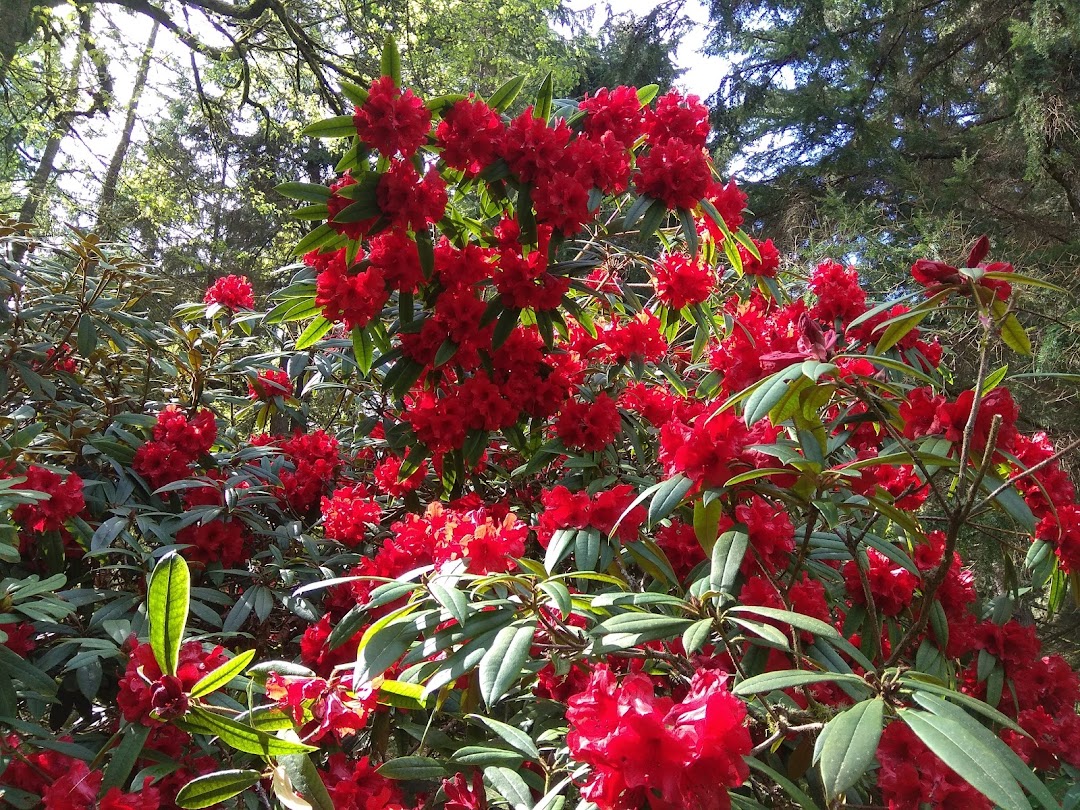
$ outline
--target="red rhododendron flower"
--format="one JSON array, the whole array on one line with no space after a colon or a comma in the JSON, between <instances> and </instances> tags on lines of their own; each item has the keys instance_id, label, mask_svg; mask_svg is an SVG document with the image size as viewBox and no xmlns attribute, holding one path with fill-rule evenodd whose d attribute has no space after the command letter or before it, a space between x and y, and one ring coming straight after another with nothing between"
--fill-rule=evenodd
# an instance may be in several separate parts
<instances>
[{"instance_id":1,"label":"red rhododendron flower","mask_svg":"<svg viewBox=\"0 0 1080 810\"><path fill-rule=\"evenodd\" d=\"M372 497L366 486L359 484L336 488L330 498L323 497L321 503L324 531L327 538L335 540L351 547L359 545L372 527L377 526L381 518L381 507Z\"/></svg>"},{"instance_id":2,"label":"red rhododendron flower","mask_svg":"<svg viewBox=\"0 0 1080 810\"><path fill-rule=\"evenodd\" d=\"M204 298L204 303L219 305L234 312L241 309L254 309L254 297L252 285L246 276L234 275L229 275L218 279L207 289Z\"/></svg>"},{"instance_id":3,"label":"red rhododendron flower","mask_svg":"<svg viewBox=\"0 0 1080 810\"><path fill-rule=\"evenodd\" d=\"M583 124L585 132L591 137L598 139L609 133L623 148L628 148L643 134L645 115L635 87L620 86L612 90L601 88L593 94L587 94L579 104L579 109L588 112Z\"/></svg>"},{"instance_id":4,"label":"red rhododendron flower","mask_svg":"<svg viewBox=\"0 0 1080 810\"><path fill-rule=\"evenodd\" d=\"M704 148L709 134L709 109L694 95L684 96L675 89L656 99L655 107L647 111L645 117L645 127L650 144L660 144L677 139L699 149Z\"/></svg>"},{"instance_id":5,"label":"red rhododendron flower","mask_svg":"<svg viewBox=\"0 0 1080 810\"><path fill-rule=\"evenodd\" d=\"M595 668L585 691L568 699L567 719L571 726L566 739L573 759L592 766L591 776L581 790L582 796L604 809L647 807L666 810L684 807L725 810L731 806L726 788L739 785L749 776L743 758L752 748L751 738L744 724L746 706L726 689L726 675L716 671L699 671L694 675L686 697L678 703L667 697L656 697L652 681L646 675L632 674L619 683L606 665Z\"/></svg>"},{"instance_id":6,"label":"red rhododendron flower","mask_svg":"<svg viewBox=\"0 0 1080 810\"><path fill-rule=\"evenodd\" d=\"M843 323L853 320L866 311L866 300L865 293L859 283L857 271L853 267L847 268L833 261L826 261L818 266L811 275L809 283L810 289L818 299L810 311L810 316L826 324L831 325L838 320Z\"/></svg>"},{"instance_id":7,"label":"red rhododendron flower","mask_svg":"<svg viewBox=\"0 0 1080 810\"><path fill-rule=\"evenodd\" d=\"M83 481L76 473L69 473L66 477L35 465L29 467L24 474L26 480L11 487L15 490L30 490L47 494L47 498L35 503L18 505L12 513L12 519L26 531L39 532L56 531L62 529L67 521L82 511L85 505L83 493Z\"/></svg>"},{"instance_id":8,"label":"red rhododendron flower","mask_svg":"<svg viewBox=\"0 0 1080 810\"><path fill-rule=\"evenodd\" d=\"M216 420L211 410L200 410L189 420L178 406L170 405L159 412L151 440L145 443L136 451L133 461L133 469L156 488L188 476L190 464L208 453L217 437Z\"/></svg>"},{"instance_id":9,"label":"red rhododendron flower","mask_svg":"<svg viewBox=\"0 0 1080 810\"><path fill-rule=\"evenodd\" d=\"M498 113L471 93L468 98L457 102L445 111L436 130L436 142L441 148L442 159L453 168L461 170L469 177L479 173L499 157L505 135L505 129Z\"/></svg>"},{"instance_id":10,"label":"red rhododendron flower","mask_svg":"<svg viewBox=\"0 0 1080 810\"><path fill-rule=\"evenodd\" d=\"M563 157L564 150L570 140L571 132L564 119L559 119L550 127L546 121L534 116L531 105L510 122L503 145L503 155L512 171L522 182L530 183L553 172Z\"/></svg>"},{"instance_id":11,"label":"red rhododendron flower","mask_svg":"<svg viewBox=\"0 0 1080 810\"><path fill-rule=\"evenodd\" d=\"M639 172L635 180L638 193L662 202L668 210L696 208L708 189L710 178L708 163L702 149L677 138L673 138L651 148L637 160Z\"/></svg>"},{"instance_id":12,"label":"red rhododendron flower","mask_svg":"<svg viewBox=\"0 0 1080 810\"><path fill-rule=\"evenodd\" d=\"M562 412L555 427L557 434L565 446L585 452L592 452L602 450L614 441L621 428L621 420L616 403L605 393L600 393L593 402L569 400L563 405Z\"/></svg>"},{"instance_id":13,"label":"red rhododendron flower","mask_svg":"<svg viewBox=\"0 0 1080 810\"><path fill-rule=\"evenodd\" d=\"M666 254L655 264L653 283L659 300L674 310L706 301L713 291L716 281L712 269L687 256L679 254Z\"/></svg>"},{"instance_id":14,"label":"red rhododendron flower","mask_svg":"<svg viewBox=\"0 0 1080 810\"><path fill-rule=\"evenodd\" d=\"M326 771L320 772L331 798L335 810L404 810L402 794L394 781L379 775L366 756L352 763L341 753L334 753L329 758Z\"/></svg>"},{"instance_id":15,"label":"red rhododendron flower","mask_svg":"<svg viewBox=\"0 0 1080 810\"><path fill-rule=\"evenodd\" d=\"M743 267L743 272L748 275L768 277L775 277L780 265L780 254L770 238L764 242L754 239L753 242L759 253L760 259L753 256L741 243L738 248Z\"/></svg>"},{"instance_id":16,"label":"red rhododendron flower","mask_svg":"<svg viewBox=\"0 0 1080 810\"><path fill-rule=\"evenodd\" d=\"M388 229L371 238L368 244L368 259L373 270L377 271L388 289L409 293L415 292L424 281L424 277L416 243L405 231L398 229Z\"/></svg>"},{"instance_id":17,"label":"red rhododendron flower","mask_svg":"<svg viewBox=\"0 0 1080 810\"><path fill-rule=\"evenodd\" d=\"M384 76L375 80L369 88L368 97L362 106L356 107L353 119L360 140L389 158L399 153L404 157L410 157L425 142L431 123L431 113L420 99L407 88L403 93L390 76Z\"/></svg>"},{"instance_id":18,"label":"red rhododendron flower","mask_svg":"<svg viewBox=\"0 0 1080 810\"><path fill-rule=\"evenodd\" d=\"M410 160L393 161L389 170L380 177L376 191L379 208L396 227L419 230L443 217L448 200L445 182L436 169L431 168L422 177Z\"/></svg>"},{"instance_id":19,"label":"red rhododendron flower","mask_svg":"<svg viewBox=\"0 0 1080 810\"><path fill-rule=\"evenodd\" d=\"M323 317L331 321L344 323L347 329L363 328L380 314L389 297L386 283L379 266L370 266L365 270L350 273L346 270L343 252L325 264L325 268L317 275L315 304L322 309ZM357 258L363 258L362 251Z\"/></svg>"},{"instance_id":20,"label":"red rhododendron flower","mask_svg":"<svg viewBox=\"0 0 1080 810\"><path fill-rule=\"evenodd\" d=\"M875 549L868 549L867 554L869 568L866 574L875 605L879 614L886 616L896 616L911 604L919 579L917 575L889 559ZM865 604L866 600L858 569L858 561L852 560L846 563L842 571L847 592L853 604Z\"/></svg>"},{"instance_id":21,"label":"red rhododendron flower","mask_svg":"<svg viewBox=\"0 0 1080 810\"><path fill-rule=\"evenodd\" d=\"M117 702L125 719L130 722L151 726L158 726L160 721L151 715L155 708L155 685L159 685L159 703L170 694L173 700L178 700L180 695L188 692L202 677L228 661L220 645L207 653L199 642L187 642L180 647L179 663L174 682L167 685L162 683L163 674L149 644L136 642L130 654L124 676L120 680ZM161 686L165 686L165 692L161 693Z\"/></svg>"},{"instance_id":22,"label":"red rhododendron flower","mask_svg":"<svg viewBox=\"0 0 1080 810\"><path fill-rule=\"evenodd\" d=\"M292 384L291 379L287 371L279 369L264 369L258 371L256 378L248 381L249 397L254 400L270 401L275 397L290 397L292 393Z\"/></svg>"}]
</instances>

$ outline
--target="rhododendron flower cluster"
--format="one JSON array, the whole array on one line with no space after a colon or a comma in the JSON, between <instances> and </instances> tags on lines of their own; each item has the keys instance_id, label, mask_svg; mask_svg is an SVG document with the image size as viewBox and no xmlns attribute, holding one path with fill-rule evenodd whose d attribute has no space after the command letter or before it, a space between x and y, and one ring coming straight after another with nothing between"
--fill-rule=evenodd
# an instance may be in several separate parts
<instances>
[{"instance_id":1,"label":"rhododendron flower cluster","mask_svg":"<svg viewBox=\"0 0 1080 810\"><path fill-rule=\"evenodd\" d=\"M228 275L218 279L205 292L204 303L212 305L218 305L233 312L244 309L254 309L254 295L253 288L246 276Z\"/></svg>"},{"instance_id":2,"label":"rhododendron flower cluster","mask_svg":"<svg viewBox=\"0 0 1080 810\"><path fill-rule=\"evenodd\" d=\"M24 474L26 480L11 487L16 490L30 490L44 493L48 498L33 504L22 504L16 507L11 518L26 531L37 532L56 531L62 529L67 521L82 511L85 505L82 479L74 472L64 476L35 465L29 467Z\"/></svg>"},{"instance_id":3,"label":"rhododendron flower cluster","mask_svg":"<svg viewBox=\"0 0 1080 810\"><path fill-rule=\"evenodd\" d=\"M258 372L256 378L248 382L249 398L258 401L269 401L276 397L289 397L292 393L292 384L291 379L287 371L278 369L263 369Z\"/></svg>"},{"instance_id":4,"label":"rhododendron flower cluster","mask_svg":"<svg viewBox=\"0 0 1080 810\"><path fill-rule=\"evenodd\" d=\"M150 645L135 641L121 682L117 702L125 719L133 723L156 726L164 719L169 719L169 709L179 704L186 706L185 694L204 676L228 661L221 646L206 652L198 642L187 642L180 648L179 665L175 676L167 676L162 673Z\"/></svg>"},{"instance_id":5,"label":"rhododendron flower cluster","mask_svg":"<svg viewBox=\"0 0 1080 810\"><path fill-rule=\"evenodd\" d=\"M732 806L724 787L741 785L749 771L742 758L751 750L751 737L744 725L746 706L726 689L726 675L711 670L695 673L686 696L679 702L655 695L652 681L644 675L632 674L619 681L607 666L596 667L585 690L570 698L566 716L571 726L567 739L573 758L592 766L592 772L582 788L582 795L604 810L637 807L670 810L686 807L723 810Z\"/></svg>"},{"instance_id":6,"label":"rhododendron flower cluster","mask_svg":"<svg viewBox=\"0 0 1080 810\"><path fill-rule=\"evenodd\" d=\"M639 505L627 511L635 499L636 493L632 485L620 484L609 490L599 492L591 497L585 492L573 492L562 486L557 486L542 494L543 509L537 531L539 541L546 547L555 531L562 529L594 528L606 535L615 530L617 537L624 541L635 540L646 518L646 510Z\"/></svg>"},{"instance_id":7,"label":"rhododendron flower cluster","mask_svg":"<svg viewBox=\"0 0 1080 810\"><path fill-rule=\"evenodd\" d=\"M170 405L159 412L150 440L143 444L136 452L133 463L134 470L144 477L155 488L185 478L189 473L191 464L208 453L216 440L217 428L214 413L209 410L199 410L190 420L179 407Z\"/></svg>"}]
</instances>

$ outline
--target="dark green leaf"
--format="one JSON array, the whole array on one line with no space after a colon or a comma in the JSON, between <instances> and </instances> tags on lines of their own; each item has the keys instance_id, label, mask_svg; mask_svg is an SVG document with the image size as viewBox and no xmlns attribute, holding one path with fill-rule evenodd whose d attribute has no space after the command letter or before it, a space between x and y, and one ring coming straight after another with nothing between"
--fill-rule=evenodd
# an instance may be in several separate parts
<instances>
[{"instance_id":1,"label":"dark green leaf","mask_svg":"<svg viewBox=\"0 0 1080 810\"><path fill-rule=\"evenodd\" d=\"M857 782L873 763L882 732L884 716L884 700L879 697L858 704L838 714L827 723L817 739L814 750L814 761L819 763L822 780L829 798L841 795Z\"/></svg>"},{"instance_id":2,"label":"dark green leaf","mask_svg":"<svg viewBox=\"0 0 1080 810\"><path fill-rule=\"evenodd\" d=\"M419 756L406 756L389 760L377 769L377 773L385 778L397 780L432 780L446 776L446 766L438 760L432 758Z\"/></svg>"},{"instance_id":3,"label":"dark green leaf","mask_svg":"<svg viewBox=\"0 0 1080 810\"><path fill-rule=\"evenodd\" d=\"M194 707L182 721L175 721L187 730L216 736L224 743L239 751L265 757L302 753L315 750L312 746L275 737L249 726L199 707Z\"/></svg>"},{"instance_id":4,"label":"dark green leaf","mask_svg":"<svg viewBox=\"0 0 1080 810\"><path fill-rule=\"evenodd\" d=\"M275 191L285 197L311 203L324 203L332 196L329 188L320 184L293 182L286 182L275 187Z\"/></svg>"},{"instance_id":5,"label":"dark green leaf","mask_svg":"<svg viewBox=\"0 0 1080 810\"><path fill-rule=\"evenodd\" d=\"M511 105L524 85L525 80L525 76L517 76L507 81L494 92L487 100L487 104L498 112L503 112Z\"/></svg>"},{"instance_id":6,"label":"dark green leaf","mask_svg":"<svg viewBox=\"0 0 1080 810\"><path fill-rule=\"evenodd\" d=\"M189 782L176 795L176 805L189 810L210 807L233 797L258 783L263 776L260 772L252 770L224 770L200 776Z\"/></svg>"},{"instance_id":7,"label":"dark green leaf","mask_svg":"<svg viewBox=\"0 0 1080 810\"><path fill-rule=\"evenodd\" d=\"M533 116L538 119L546 121L550 118L551 114L553 99L553 77L550 70L545 77L538 92L537 98L533 110Z\"/></svg>"},{"instance_id":8,"label":"dark green leaf","mask_svg":"<svg viewBox=\"0 0 1080 810\"><path fill-rule=\"evenodd\" d=\"M101 789L106 791L114 787L123 789L137 761L141 757L151 727L140 724L129 724L123 731L123 737L119 745L113 750L101 784Z\"/></svg>"},{"instance_id":9,"label":"dark green leaf","mask_svg":"<svg viewBox=\"0 0 1080 810\"><path fill-rule=\"evenodd\" d=\"M732 690L733 694L741 695L761 694L793 687L825 682L840 682L868 688L862 679L854 675L834 672L795 670L768 671L751 677L738 683Z\"/></svg>"},{"instance_id":10,"label":"dark green leaf","mask_svg":"<svg viewBox=\"0 0 1080 810\"><path fill-rule=\"evenodd\" d=\"M390 77L396 87L401 87L402 83L402 70L400 53L395 38L389 34L386 38L380 61L380 66L381 76Z\"/></svg>"},{"instance_id":11,"label":"dark green leaf","mask_svg":"<svg viewBox=\"0 0 1080 810\"><path fill-rule=\"evenodd\" d=\"M529 657L535 631L535 620L530 620L522 624L517 624L502 628L495 637L494 641L479 663L478 672L481 695L488 707L493 706L521 676L522 670Z\"/></svg>"},{"instance_id":12,"label":"dark green leaf","mask_svg":"<svg viewBox=\"0 0 1080 810\"><path fill-rule=\"evenodd\" d=\"M684 475L680 474L663 482L654 493L648 509L648 519L649 525L653 525L670 515L679 505L686 494L693 486L693 481Z\"/></svg>"},{"instance_id":13,"label":"dark green leaf","mask_svg":"<svg viewBox=\"0 0 1080 810\"><path fill-rule=\"evenodd\" d=\"M928 712L899 708L898 715L928 748L970 785L1004 810L1030 810L1030 806L1016 781L1003 761L962 726L951 719Z\"/></svg>"},{"instance_id":14,"label":"dark green leaf","mask_svg":"<svg viewBox=\"0 0 1080 810\"><path fill-rule=\"evenodd\" d=\"M356 136L356 129L352 115L339 115L310 124L303 129L301 134L306 136L322 138L340 138Z\"/></svg>"}]
</instances>

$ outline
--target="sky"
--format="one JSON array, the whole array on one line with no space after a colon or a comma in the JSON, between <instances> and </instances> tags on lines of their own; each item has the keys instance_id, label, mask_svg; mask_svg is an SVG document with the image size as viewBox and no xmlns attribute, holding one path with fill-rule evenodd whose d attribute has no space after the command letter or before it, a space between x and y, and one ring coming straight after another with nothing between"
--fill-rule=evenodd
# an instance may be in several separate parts
<instances>
[{"instance_id":1,"label":"sky","mask_svg":"<svg viewBox=\"0 0 1080 810\"><path fill-rule=\"evenodd\" d=\"M708 16L707 10L701 0L686 0L682 12L695 23L694 27L684 36L676 53L676 64L686 71L676 84L684 91L695 94L704 100L718 89L725 64L719 57L703 55L702 50L707 30ZM606 17L606 6L615 13L631 12L639 17L647 14L660 4L652 0L569 0L566 5L575 10L594 9L594 33Z\"/></svg>"}]
</instances>

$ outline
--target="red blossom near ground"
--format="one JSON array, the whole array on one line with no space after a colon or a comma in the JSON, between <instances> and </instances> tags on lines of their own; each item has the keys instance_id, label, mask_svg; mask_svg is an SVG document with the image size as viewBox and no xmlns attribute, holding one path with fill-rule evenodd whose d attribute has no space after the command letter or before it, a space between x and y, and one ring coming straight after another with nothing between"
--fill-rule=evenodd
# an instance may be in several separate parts
<instances>
[{"instance_id":1,"label":"red blossom near ground","mask_svg":"<svg viewBox=\"0 0 1080 810\"><path fill-rule=\"evenodd\" d=\"M206 291L203 302L211 305L215 304L234 312L243 309L254 309L254 295L252 286L247 277L238 275L228 275L216 280Z\"/></svg>"},{"instance_id":2,"label":"red blossom near ground","mask_svg":"<svg viewBox=\"0 0 1080 810\"><path fill-rule=\"evenodd\" d=\"M581 790L583 797L596 803L602 810L630 807L648 807L657 810L691 807L707 810L725 810L731 806L726 787L739 786L750 773L742 758L751 751L751 736L743 724L747 707L726 689L727 675L709 670L696 672L682 701L656 696L653 683L646 675L630 674L620 682L605 664L594 670L585 690L568 700L567 719L571 726L566 739L574 759L593 767Z\"/></svg>"}]
</instances>

